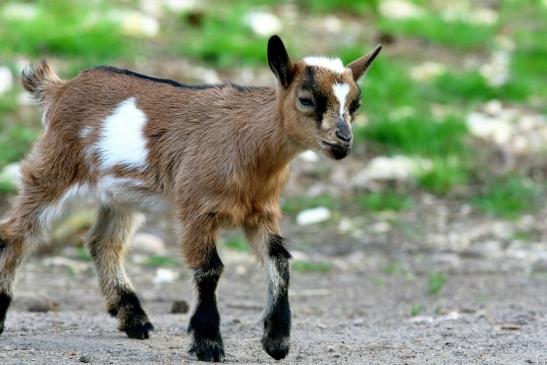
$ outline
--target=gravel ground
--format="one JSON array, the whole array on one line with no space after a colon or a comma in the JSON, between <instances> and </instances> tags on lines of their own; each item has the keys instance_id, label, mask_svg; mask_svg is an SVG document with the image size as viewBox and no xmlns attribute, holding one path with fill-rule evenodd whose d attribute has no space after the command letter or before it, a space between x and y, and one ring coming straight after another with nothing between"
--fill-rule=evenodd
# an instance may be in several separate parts
<instances>
[{"instance_id":1,"label":"gravel ground","mask_svg":"<svg viewBox=\"0 0 547 365\"><path fill-rule=\"evenodd\" d=\"M377 269L385 257L382 251L371 249L360 254L335 258L335 269L327 273L311 273L293 272L291 294L294 320L291 351L285 363L316 364L547 364L547 277L540 273L528 273L516 264L508 271L497 265L501 270L478 270L477 259L461 257L457 270L452 269L440 294L427 294L427 278L420 273L390 272ZM187 353L190 338L185 334L190 314L169 314L174 300L192 301L190 274L185 268L175 269L180 279L156 285L153 281L155 269L136 264L129 257L128 270L156 329L149 341L130 340L116 330L116 321L104 312L104 305L98 291L94 272L89 262L72 260L65 261L35 256L28 259L20 273L14 305L8 315L5 332L0 338L0 364L71 364L88 361L99 364L154 364L193 363L193 357ZM264 296L262 272L248 255L224 249L222 256L227 265L218 293L226 352L226 362L242 364L275 363L260 348L261 327L259 321ZM402 267L414 266L418 260L421 267L434 267L440 263L433 255L417 256L401 254L399 258ZM35 312L49 308L56 310L47 313ZM421 307L411 317L412 307Z\"/></svg>"}]
</instances>

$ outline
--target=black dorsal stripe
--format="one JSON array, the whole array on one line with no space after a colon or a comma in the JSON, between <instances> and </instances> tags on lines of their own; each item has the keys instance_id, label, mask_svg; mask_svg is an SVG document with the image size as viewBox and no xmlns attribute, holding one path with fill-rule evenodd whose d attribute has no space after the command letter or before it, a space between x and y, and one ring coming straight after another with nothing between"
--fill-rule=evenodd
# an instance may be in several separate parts
<instances>
[{"instance_id":1,"label":"black dorsal stripe","mask_svg":"<svg viewBox=\"0 0 547 365\"><path fill-rule=\"evenodd\" d=\"M111 66L106 66L102 65L94 68L91 70L97 70L119 74L121 74L157 83L166 84L178 88L198 90L202 90L214 88L221 88L230 87L234 89L239 92L246 92L255 91L263 88L259 87L243 86L235 84L230 82L226 82L217 84L200 84L194 85L184 84L170 79L158 78L149 76L135 72L130 70L119 68Z\"/></svg>"}]
</instances>

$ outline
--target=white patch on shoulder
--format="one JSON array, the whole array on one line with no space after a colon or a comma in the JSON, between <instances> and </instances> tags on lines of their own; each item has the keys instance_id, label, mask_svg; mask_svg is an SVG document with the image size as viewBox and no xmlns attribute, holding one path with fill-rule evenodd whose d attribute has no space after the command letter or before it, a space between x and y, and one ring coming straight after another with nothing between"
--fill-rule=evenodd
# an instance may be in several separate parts
<instances>
[{"instance_id":1,"label":"white patch on shoulder","mask_svg":"<svg viewBox=\"0 0 547 365\"><path fill-rule=\"evenodd\" d=\"M339 58L332 58L320 56L313 56L304 58L304 61L307 65L320 67L328 69L337 73L343 73L346 69L342 62Z\"/></svg>"},{"instance_id":2,"label":"white patch on shoulder","mask_svg":"<svg viewBox=\"0 0 547 365\"><path fill-rule=\"evenodd\" d=\"M340 116L343 116L345 108L346 99L348 94L350 90L350 86L348 84L344 83L341 84L337 83L333 85L333 90L334 94L338 101L340 106Z\"/></svg>"},{"instance_id":3,"label":"white patch on shoulder","mask_svg":"<svg viewBox=\"0 0 547 365\"><path fill-rule=\"evenodd\" d=\"M146 146L146 140L144 136L143 129L147 121L146 114L136 106L136 99L132 97L120 103L114 110L113 113L104 120L101 133L100 138L96 147L98 152L101 166L104 169L110 168L116 165L124 165L129 167L140 168L146 167L148 152Z\"/></svg>"}]
</instances>

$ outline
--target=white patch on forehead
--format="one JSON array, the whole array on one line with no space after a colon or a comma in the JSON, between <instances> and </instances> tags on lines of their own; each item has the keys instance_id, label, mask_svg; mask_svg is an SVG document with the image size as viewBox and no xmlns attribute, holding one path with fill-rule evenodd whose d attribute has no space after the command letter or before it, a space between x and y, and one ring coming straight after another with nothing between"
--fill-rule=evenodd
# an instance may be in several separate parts
<instances>
[{"instance_id":1,"label":"white patch on forehead","mask_svg":"<svg viewBox=\"0 0 547 365\"><path fill-rule=\"evenodd\" d=\"M338 101L340 106L340 116L343 116L345 108L346 99L348 94L350 90L350 86L345 83L341 84L337 83L333 85L333 90L334 94Z\"/></svg>"},{"instance_id":2,"label":"white patch on forehead","mask_svg":"<svg viewBox=\"0 0 547 365\"><path fill-rule=\"evenodd\" d=\"M343 73L346 69L343 64L341 60L337 58L331 58L319 56L317 57L308 57L304 58L304 61L307 65L321 67L337 73Z\"/></svg>"},{"instance_id":3,"label":"white patch on forehead","mask_svg":"<svg viewBox=\"0 0 547 365\"><path fill-rule=\"evenodd\" d=\"M116 165L123 165L136 168L142 168L146 166L148 152L146 146L146 140L144 136L143 129L147 120L146 115L136 105L136 99L133 97L122 102L114 109L113 113L104 120L97 148L102 169L110 168Z\"/></svg>"}]
</instances>

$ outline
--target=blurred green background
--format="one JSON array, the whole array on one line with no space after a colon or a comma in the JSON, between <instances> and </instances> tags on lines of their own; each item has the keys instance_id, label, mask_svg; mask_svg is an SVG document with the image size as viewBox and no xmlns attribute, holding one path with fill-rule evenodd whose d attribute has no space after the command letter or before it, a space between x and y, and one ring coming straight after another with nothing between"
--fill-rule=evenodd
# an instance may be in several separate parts
<instances>
[{"instance_id":1,"label":"blurred green background","mask_svg":"<svg viewBox=\"0 0 547 365\"><path fill-rule=\"evenodd\" d=\"M345 169L341 184L313 190L310 178L328 178L336 166L327 162L327 169L296 169L296 180L304 186L283 203L285 211L294 216L306 209L324 207L330 211L329 219L338 219L345 214L394 213L421 209L419 201L424 195L468 206L474 214L513 220L527 212L534 212L544 204L547 129L545 115L547 111L547 5L545 0L480 0L476 1L410 0L382 0L204 1L181 0L159 1L44 1L4 1L0 3L0 170L22 158L40 132L39 113L23 92L18 79L21 68L30 61L49 58L64 78L73 77L82 69L99 64L111 64L162 77L170 77L187 83L214 82L226 79L249 84L274 84L266 63L265 48L268 37L274 33L281 34L294 58L315 54L339 56L347 63L382 42L385 49L363 81L363 107L355 123L356 153L336 168ZM0 192L5 198L15 191L8 168L0 179ZM307 156L302 165L313 164L317 156Z\"/></svg>"}]
</instances>

